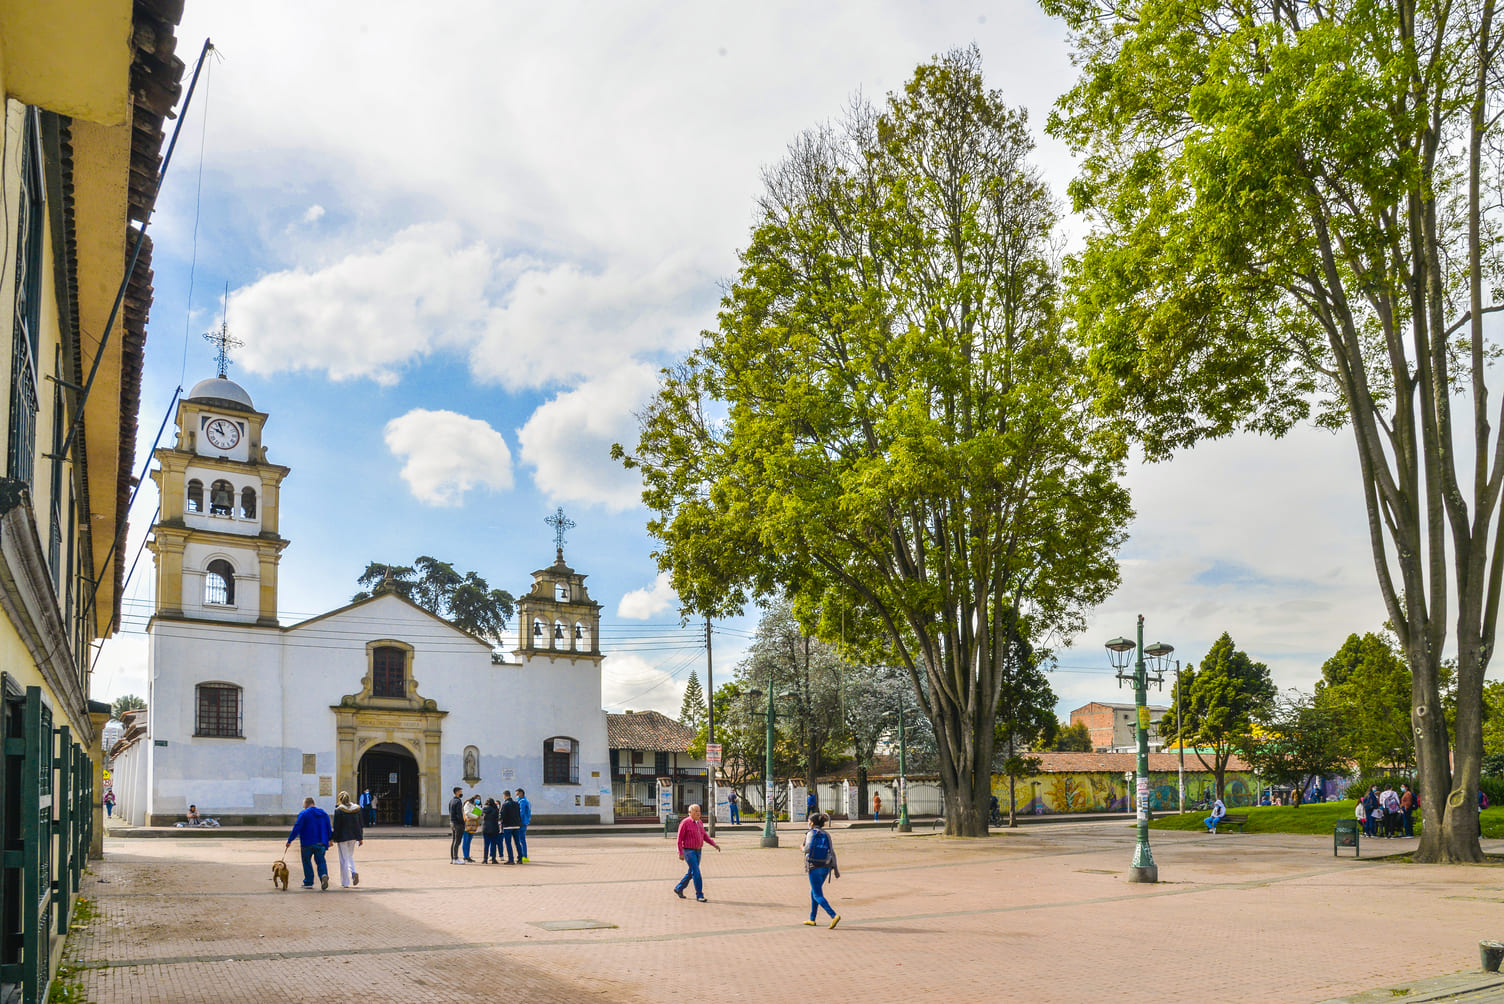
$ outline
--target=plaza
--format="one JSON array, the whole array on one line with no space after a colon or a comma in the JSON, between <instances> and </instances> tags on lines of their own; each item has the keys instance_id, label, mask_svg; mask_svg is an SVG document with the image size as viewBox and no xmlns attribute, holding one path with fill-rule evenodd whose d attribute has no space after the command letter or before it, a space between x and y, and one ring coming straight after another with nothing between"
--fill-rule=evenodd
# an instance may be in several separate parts
<instances>
[{"instance_id":1,"label":"plaza","mask_svg":"<svg viewBox=\"0 0 1504 1004\"><path fill-rule=\"evenodd\" d=\"M706 904L676 900L670 888L683 869L662 835L540 832L530 839L531 864L450 866L441 831L374 830L358 854L359 888L300 891L294 846L292 890L273 890L269 865L282 855L285 834L245 839L201 834L144 839L110 838L82 884L94 915L70 936L66 980L97 1004L133 1001L568 1001L645 1002L688 993L703 999L912 1001L930 995L969 1001L1201 1000L1209 997L1312 1004L1365 991L1407 989L1406 1000L1426 1000L1426 981L1478 969L1478 940L1503 935L1504 869L1415 866L1333 856L1330 837L1154 832L1159 885L1129 885L1133 829L1121 819L1027 825L977 840L948 840L921 828L906 836L885 828L833 829L843 877L826 888L843 919L837 929L803 927L809 904L796 826L782 827L778 849L761 849L754 826L720 834L724 853L706 849ZM1408 850L1414 841L1374 841L1363 848L1370 855Z\"/></svg>"}]
</instances>

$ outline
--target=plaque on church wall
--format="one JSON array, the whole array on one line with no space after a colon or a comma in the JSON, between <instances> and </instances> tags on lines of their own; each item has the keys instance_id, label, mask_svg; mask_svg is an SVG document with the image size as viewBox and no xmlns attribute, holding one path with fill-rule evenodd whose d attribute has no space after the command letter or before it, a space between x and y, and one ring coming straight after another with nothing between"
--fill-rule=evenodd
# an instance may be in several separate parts
<instances>
[{"instance_id":1,"label":"plaque on church wall","mask_svg":"<svg viewBox=\"0 0 1504 1004\"><path fill-rule=\"evenodd\" d=\"M333 795L333 780L332 776L324 775L319 776L319 795L322 797L329 797Z\"/></svg>"},{"instance_id":2,"label":"plaque on church wall","mask_svg":"<svg viewBox=\"0 0 1504 1004\"><path fill-rule=\"evenodd\" d=\"M572 749L571 740L567 738L555 738L552 742L553 753L571 753Z\"/></svg>"},{"instance_id":3,"label":"plaque on church wall","mask_svg":"<svg viewBox=\"0 0 1504 1004\"><path fill-rule=\"evenodd\" d=\"M598 807L600 804L600 795L585 795L583 800L586 807Z\"/></svg>"},{"instance_id":4,"label":"plaque on church wall","mask_svg":"<svg viewBox=\"0 0 1504 1004\"><path fill-rule=\"evenodd\" d=\"M316 761L316 754L302 754L302 774L314 774L317 772Z\"/></svg>"}]
</instances>

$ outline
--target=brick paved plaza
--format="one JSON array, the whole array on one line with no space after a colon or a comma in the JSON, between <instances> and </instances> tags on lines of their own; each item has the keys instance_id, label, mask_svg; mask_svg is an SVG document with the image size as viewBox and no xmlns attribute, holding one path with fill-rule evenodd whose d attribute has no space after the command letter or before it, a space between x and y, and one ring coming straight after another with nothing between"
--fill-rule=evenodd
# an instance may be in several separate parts
<instances>
[{"instance_id":1,"label":"brick paved plaza","mask_svg":"<svg viewBox=\"0 0 1504 1004\"><path fill-rule=\"evenodd\" d=\"M724 854L706 848L707 904L678 900L669 889L680 872L670 841L650 835L534 835L528 866L449 865L446 837L374 832L361 851L359 889L303 892L293 847L291 892L272 891L269 866L282 852L282 840L209 837L110 840L83 887L98 906L96 918L69 942L89 1001L172 1001L658 1001L685 987L699 1000L907 1002L938 994L951 1001L1237 1000L1310 1002L1478 968L1478 939L1504 936L1504 868L1426 868L1333 858L1329 837L1155 833L1159 886L1127 885L1133 831L1124 821L1033 825L972 842L880 830L834 831L844 873L831 892L843 920L837 930L803 927L808 901L795 828L781 830L783 847L761 850L755 831L723 834ZM614 927L550 931L543 923L586 919ZM1365 849L1375 854L1413 846L1413 841L1373 841Z\"/></svg>"}]
</instances>

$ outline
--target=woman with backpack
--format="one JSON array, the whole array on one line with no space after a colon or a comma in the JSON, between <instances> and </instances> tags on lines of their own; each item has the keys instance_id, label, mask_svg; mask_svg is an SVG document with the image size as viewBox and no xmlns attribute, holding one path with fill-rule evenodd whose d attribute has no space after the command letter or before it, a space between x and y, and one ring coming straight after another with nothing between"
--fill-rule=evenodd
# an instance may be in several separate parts
<instances>
[{"instance_id":1,"label":"woman with backpack","mask_svg":"<svg viewBox=\"0 0 1504 1004\"><path fill-rule=\"evenodd\" d=\"M823 813L817 812L809 818L809 829L803 844L806 868L811 890L810 918L803 923L807 926L815 926L819 908L823 907L831 917L829 928L834 929L841 919L823 893L823 886L827 878L839 878L839 871L831 837L825 829L830 818Z\"/></svg>"}]
</instances>

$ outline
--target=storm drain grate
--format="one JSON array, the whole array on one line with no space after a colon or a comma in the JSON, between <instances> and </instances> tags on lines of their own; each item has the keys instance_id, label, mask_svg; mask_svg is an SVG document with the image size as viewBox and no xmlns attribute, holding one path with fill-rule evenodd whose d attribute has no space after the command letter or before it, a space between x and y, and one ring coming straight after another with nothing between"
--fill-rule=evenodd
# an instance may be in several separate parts
<instances>
[{"instance_id":1,"label":"storm drain grate","mask_svg":"<svg viewBox=\"0 0 1504 1004\"><path fill-rule=\"evenodd\" d=\"M616 929L618 925L602 921L589 919L579 919L575 920L560 920L531 922L531 926L535 926L550 931L567 931L605 929Z\"/></svg>"}]
</instances>

